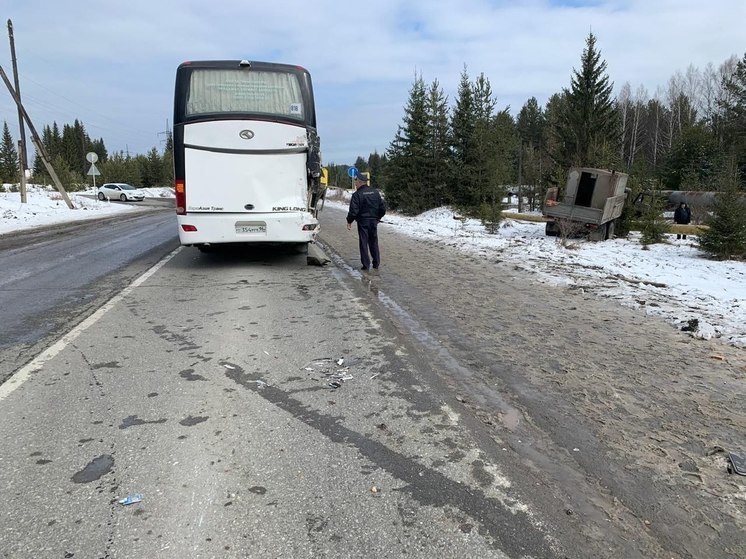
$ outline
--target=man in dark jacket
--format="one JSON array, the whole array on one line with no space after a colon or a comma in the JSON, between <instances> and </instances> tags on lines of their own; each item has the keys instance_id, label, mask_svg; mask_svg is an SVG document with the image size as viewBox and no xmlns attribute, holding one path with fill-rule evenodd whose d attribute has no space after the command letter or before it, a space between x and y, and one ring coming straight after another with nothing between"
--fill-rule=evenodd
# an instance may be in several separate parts
<instances>
[{"instance_id":1,"label":"man in dark jacket","mask_svg":"<svg viewBox=\"0 0 746 559\"><path fill-rule=\"evenodd\" d=\"M681 202L679 206L674 213L674 223L679 224L689 224L691 220L691 212L689 207L685 202ZM677 239L682 239L680 238L686 239L686 234L677 234Z\"/></svg>"},{"instance_id":2,"label":"man in dark jacket","mask_svg":"<svg viewBox=\"0 0 746 559\"><path fill-rule=\"evenodd\" d=\"M355 182L356 190L352 196L346 221L348 230L351 230L351 225L353 221L357 222L362 269L368 271L372 265L375 270L380 266L380 255L377 232L377 225L386 212L385 203L379 191L369 186L369 173L358 173Z\"/></svg>"}]
</instances>

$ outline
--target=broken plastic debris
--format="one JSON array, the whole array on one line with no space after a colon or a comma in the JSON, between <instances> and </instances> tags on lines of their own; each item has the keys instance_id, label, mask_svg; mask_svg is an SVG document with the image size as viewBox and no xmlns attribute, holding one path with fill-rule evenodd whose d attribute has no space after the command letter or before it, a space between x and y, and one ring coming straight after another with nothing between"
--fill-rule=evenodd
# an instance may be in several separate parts
<instances>
[{"instance_id":1,"label":"broken plastic debris","mask_svg":"<svg viewBox=\"0 0 746 559\"><path fill-rule=\"evenodd\" d=\"M333 381L328 384L331 388L337 389L341 387L341 383L336 381Z\"/></svg>"},{"instance_id":2,"label":"broken plastic debris","mask_svg":"<svg viewBox=\"0 0 746 559\"><path fill-rule=\"evenodd\" d=\"M119 500L118 503L125 506L140 502L144 499L142 494L133 494Z\"/></svg>"},{"instance_id":3,"label":"broken plastic debris","mask_svg":"<svg viewBox=\"0 0 746 559\"><path fill-rule=\"evenodd\" d=\"M373 374L370 378L370 380L372 380L378 376L379 376L380 373L377 373Z\"/></svg>"},{"instance_id":4,"label":"broken plastic debris","mask_svg":"<svg viewBox=\"0 0 746 559\"><path fill-rule=\"evenodd\" d=\"M231 370L234 370L235 368L234 366L227 364L223 364L224 367Z\"/></svg>"},{"instance_id":5,"label":"broken plastic debris","mask_svg":"<svg viewBox=\"0 0 746 559\"><path fill-rule=\"evenodd\" d=\"M343 365L344 362L344 358L341 358L336 361L336 364L339 366Z\"/></svg>"},{"instance_id":6,"label":"broken plastic debris","mask_svg":"<svg viewBox=\"0 0 746 559\"><path fill-rule=\"evenodd\" d=\"M729 465L728 463L728 473L736 473L743 476L746 476L746 457L732 452L728 454Z\"/></svg>"}]
</instances>

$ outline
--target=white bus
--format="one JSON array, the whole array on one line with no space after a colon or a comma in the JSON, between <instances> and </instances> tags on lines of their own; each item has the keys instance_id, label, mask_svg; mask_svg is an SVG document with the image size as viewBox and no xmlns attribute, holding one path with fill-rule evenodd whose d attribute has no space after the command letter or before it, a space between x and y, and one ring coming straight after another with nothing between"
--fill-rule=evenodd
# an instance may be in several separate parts
<instances>
[{"instance_id":1,"label":"white bus","mask_svg":"<svg viewBox=\"0 0 746 559\"><path fill-rule=\"evenodd\" d=\"M185 62L176 69L173 142L177 220L180 244L207 250L216 245L228 243L283 243L306 244L314 240L319 228L317 216L325 191L321 181L321 161L311 77L307 70L298 66L242 60Z\"/></svg>"}]
</instances>

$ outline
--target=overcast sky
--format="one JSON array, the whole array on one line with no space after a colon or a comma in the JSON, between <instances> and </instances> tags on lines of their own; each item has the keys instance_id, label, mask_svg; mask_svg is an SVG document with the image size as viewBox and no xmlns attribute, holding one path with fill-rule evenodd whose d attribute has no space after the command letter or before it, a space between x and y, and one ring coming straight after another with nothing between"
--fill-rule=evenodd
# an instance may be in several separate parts
<instances>
[{"instance_id":1,"label":"overcast sky","mask_svg":"<svg viewBox=\"0 0 746 559\"><path fill-rule=\"evenodd\" d=\"M324 162L345 164L374 151L384 153L402 120L403 109L416 72L429 84L436 78L452 104L464 64L472 79L482 73L490 80L500 110L508 105L514 115L532 95L543 105L549 96L569 86L572 69L578 67L588 32L592 30L617 90L625 82L646 87L652 96L677 71L684 72L690 64L701 69L709 63L718 66L734 54L741 60L746 52L746 0L376 0L269 1L255 0L98 0L3 0L3 38L0 42L0 65L12 77L11 57L5 18L12 19L24 103L38 130L55 120L60 126L80 118L92 138L103 137L109 152L145 153L154 146L162 148L165 130L172 124L173 84L176 66L185 60L244 59L298 64L310 70L313 79ZM0 83L0 119L6 121L17 140L17 113L7 89Z\"/></svg>"}]
</instances>

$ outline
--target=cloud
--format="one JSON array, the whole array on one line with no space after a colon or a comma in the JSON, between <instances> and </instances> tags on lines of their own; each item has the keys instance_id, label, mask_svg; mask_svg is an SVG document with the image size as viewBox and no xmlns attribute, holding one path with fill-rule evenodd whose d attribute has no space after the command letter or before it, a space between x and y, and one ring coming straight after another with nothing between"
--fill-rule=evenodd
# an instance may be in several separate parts
<instances>
[{"instance_id":1,"label":"cloud","mask_svg":"<svg viewBox=\"0 0 746 559\"><path fill-rule=\"evenodd\" d=\"M543 105L550 95L569 85L572 69L578 66L588 32L593 31L617 90L629 80L634 91L641 83L652 94L677 71L721 63L733 55L742 57L746 3L741 0L695 0L501 1L497 0L344 2L340 0L267 2L219 1L209 4L192 0L83 2L79 0L37 3L11 0L8 13L14 24L22 93L38 128L55 120L60 124L81 118L92 136L103 137L110 150L126 149L143 153L161 142L167 119L171 120L174 70L183 60L243 58L300 64L313 75L324 159L351 163L356 156L385 150L395 133L416 72L428 83L437 78L453 103L464 64L472 78L483 72L490 81L500 109L509 105L514 113L533 95ZM8 95L0 91L0 111L15 135L16 113ZM7 41L0 41L0 64L10 72L10 55Z\"/></svg>"}]
</instances>

